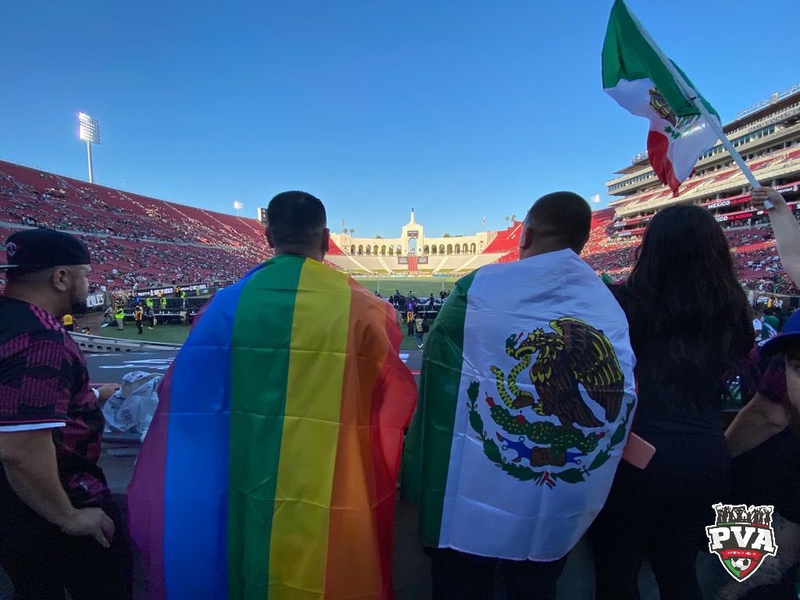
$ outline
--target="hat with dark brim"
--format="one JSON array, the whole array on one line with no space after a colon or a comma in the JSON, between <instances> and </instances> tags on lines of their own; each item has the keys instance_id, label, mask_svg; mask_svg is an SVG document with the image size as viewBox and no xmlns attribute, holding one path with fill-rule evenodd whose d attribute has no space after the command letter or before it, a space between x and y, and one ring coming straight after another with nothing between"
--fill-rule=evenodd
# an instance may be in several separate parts
<instances>
[{"instance_id":1,"label":"hat with dark brim","mask_svg":"<svg viewBox=\"0 0 800 600\"><path fill-rule=\"evenodd\" d=\"M90 256L87 248L79 239L67 233L47 228L39 228L16 232L7 238L6 245L7 264L0 265L0 270L20 269L25 270L38 270L57 266L90 265Z\"/></svg>"},{"instance_id":2,"label":"hat with dark brim","mask_svg":"<svg viewBox=\"0 0 800 600\"><path fill-rule=\"evenodd\" d=\"M768 340L761 345L760 349L760 353L765 356L770 356L796 347L800 347L800 310L796 310L792 315L785 323L780 334Z\"/></svg>"}]
</instances>

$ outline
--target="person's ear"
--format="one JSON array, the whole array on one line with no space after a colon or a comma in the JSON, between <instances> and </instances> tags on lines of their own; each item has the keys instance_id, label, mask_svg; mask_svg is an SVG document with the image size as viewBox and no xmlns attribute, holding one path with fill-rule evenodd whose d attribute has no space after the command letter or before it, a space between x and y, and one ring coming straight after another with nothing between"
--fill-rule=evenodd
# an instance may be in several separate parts
<instances>
[{"instance_id":1,"label":"person's ear","mask_svg":"<svg viewBox=\"0 0 800 600\"><path fill-rule=\"evenodd\" d=\"M265 229L265 236L267 240L269 247L273 249L275 248L274 240L273 240L269 225L267 225Z\"/></svg>"},{"instance_id":2,"label":"person's ear","mask_svg":"<svg viewBox=\"0 0 800 600\"><path fill-rule=\"evenodd\" d=\"M71 284L71 279L69 271L65 268L59 267L52 272L50 279L52 285L58 292L64 292L68 290Z\"/></svg>"}]
</instances>

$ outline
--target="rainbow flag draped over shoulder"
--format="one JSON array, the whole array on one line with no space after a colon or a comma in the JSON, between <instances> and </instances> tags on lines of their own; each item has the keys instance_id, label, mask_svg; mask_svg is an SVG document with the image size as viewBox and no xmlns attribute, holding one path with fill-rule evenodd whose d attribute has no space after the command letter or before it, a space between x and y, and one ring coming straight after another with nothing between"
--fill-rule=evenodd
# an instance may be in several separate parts
<instances>
[{"instance_id":1,"label":"rainbow flag draped over shoulder","mask_svg":"<svg viewBox=\"0 0 800 600\"><path fill-rule=\"evenodd\" d=\"M143 556L150 599L391 599L390 575L395 491L404 430L416 405L416 384L398 354L401 337L391 305L373 295L351 278L310 259L284 255L271 259L214 297L202 314L162 383L158 408L143 445L128 492L131 534Z\"/></svg>"}]
</instances>

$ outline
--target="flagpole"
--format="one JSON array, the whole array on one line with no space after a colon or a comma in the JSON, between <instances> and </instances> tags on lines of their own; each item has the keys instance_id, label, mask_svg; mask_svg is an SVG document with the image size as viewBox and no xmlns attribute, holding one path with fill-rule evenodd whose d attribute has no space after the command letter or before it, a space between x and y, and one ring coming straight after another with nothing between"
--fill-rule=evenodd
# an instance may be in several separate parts
<instances>
[{"instance_id":1,"label":"flagpole","mask_svg":"<svg viewBox=\"0 0 800 600\"><path fill-rule=\"evenodd\" d=\"M644 38L651 46L665 67L678 84L684 94L698 110L708 125L716 134L722 145L728 152L753 188L762 186L747 166L744 160L724 133L721 125L710 113L699 97L697 90L690 86L672 62L663 52L632 11L626 6L629 14ZM767 199L764 204L767 210L773 208L772 203Z\"/></svg>"}]
</instances>

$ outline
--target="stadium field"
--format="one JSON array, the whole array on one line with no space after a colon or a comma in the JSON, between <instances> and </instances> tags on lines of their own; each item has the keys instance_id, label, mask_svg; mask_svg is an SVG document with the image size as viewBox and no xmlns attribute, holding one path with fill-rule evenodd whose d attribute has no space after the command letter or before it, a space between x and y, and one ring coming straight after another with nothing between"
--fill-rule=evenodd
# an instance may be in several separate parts
<instances>
[{"instance_id":1,"label":"stadium field","mask_svg":"<svg viewBox=\"0 0 800 600\"><path fill-rule=\"evenodd\" d=\"M427 277L405 278L388 277L382 278L356 277L357 281L373 292L379 292L381 296L386 297L393 295L397 289L403 295L413 292L418 298L427 297L432 293L437 296L442 290L451 291L460 277Z\"/></svg>"},{"instance_id":2,"label":"stadium field","mask_svg":"<svg viewBox=\"0 0 800 600\"><path fill-rule=\"evenodd\" d=\"M397 289L404 295L413 292L418 298L427 298L432 292L436 297L442 290L451 291L459 277L430 277L400 278L390 277L382 278L356 277L357 281L373 292L377 291L385 298L394 294ZM121 332L113 325L102 329L95 322L87 323L82 321L77 324L79 328L85 325L91 325L98 336L145 341L182 344L188 335L190 328L186 326L161 324L151 331L145 326L144 333L139 336L135 324L129 320L125 322L125 327ZM401 346L402 350L417 350L415 338L404 336Z\"/></svg>"},{"instance_id":3,"label":"stadium field","mask_svg":"<svg viewBox=\"0 0 800 600\"><path fill-rule=\"evenodd\" d=\"M126 339L144 342L155 342L181 344L185 342L190 330L189 326L175 325L157 325L155 329L150 330L145 326L143 334L138 335L136 325L131 321L125 321L123 330L117 330L115 325L103 328L95 327L95 334L99 336L122 339ZM416 339L405 335L406 331L403 329L404 336L401 345L401 351L417 350ZM80 322L79 327L85 324Z\"/></svg>"},{"instance_id":4,"label":"stadium field","mask_svg":"<svg viewBox=\"0 0 800 600\"><path fill-rule=\"evenodd\" d=\"M125 321L123 330L117 330L116 326L112 325L104 328L95 328L95 334L100 336L123 339L128 339L143 342L155 342L180 344L184 343L189 332L190 328L184 325L157 325L153 330L149 330L145 325L143 334L138 334L135 323L131 321Z\"/></svg>"}]
</instances>

